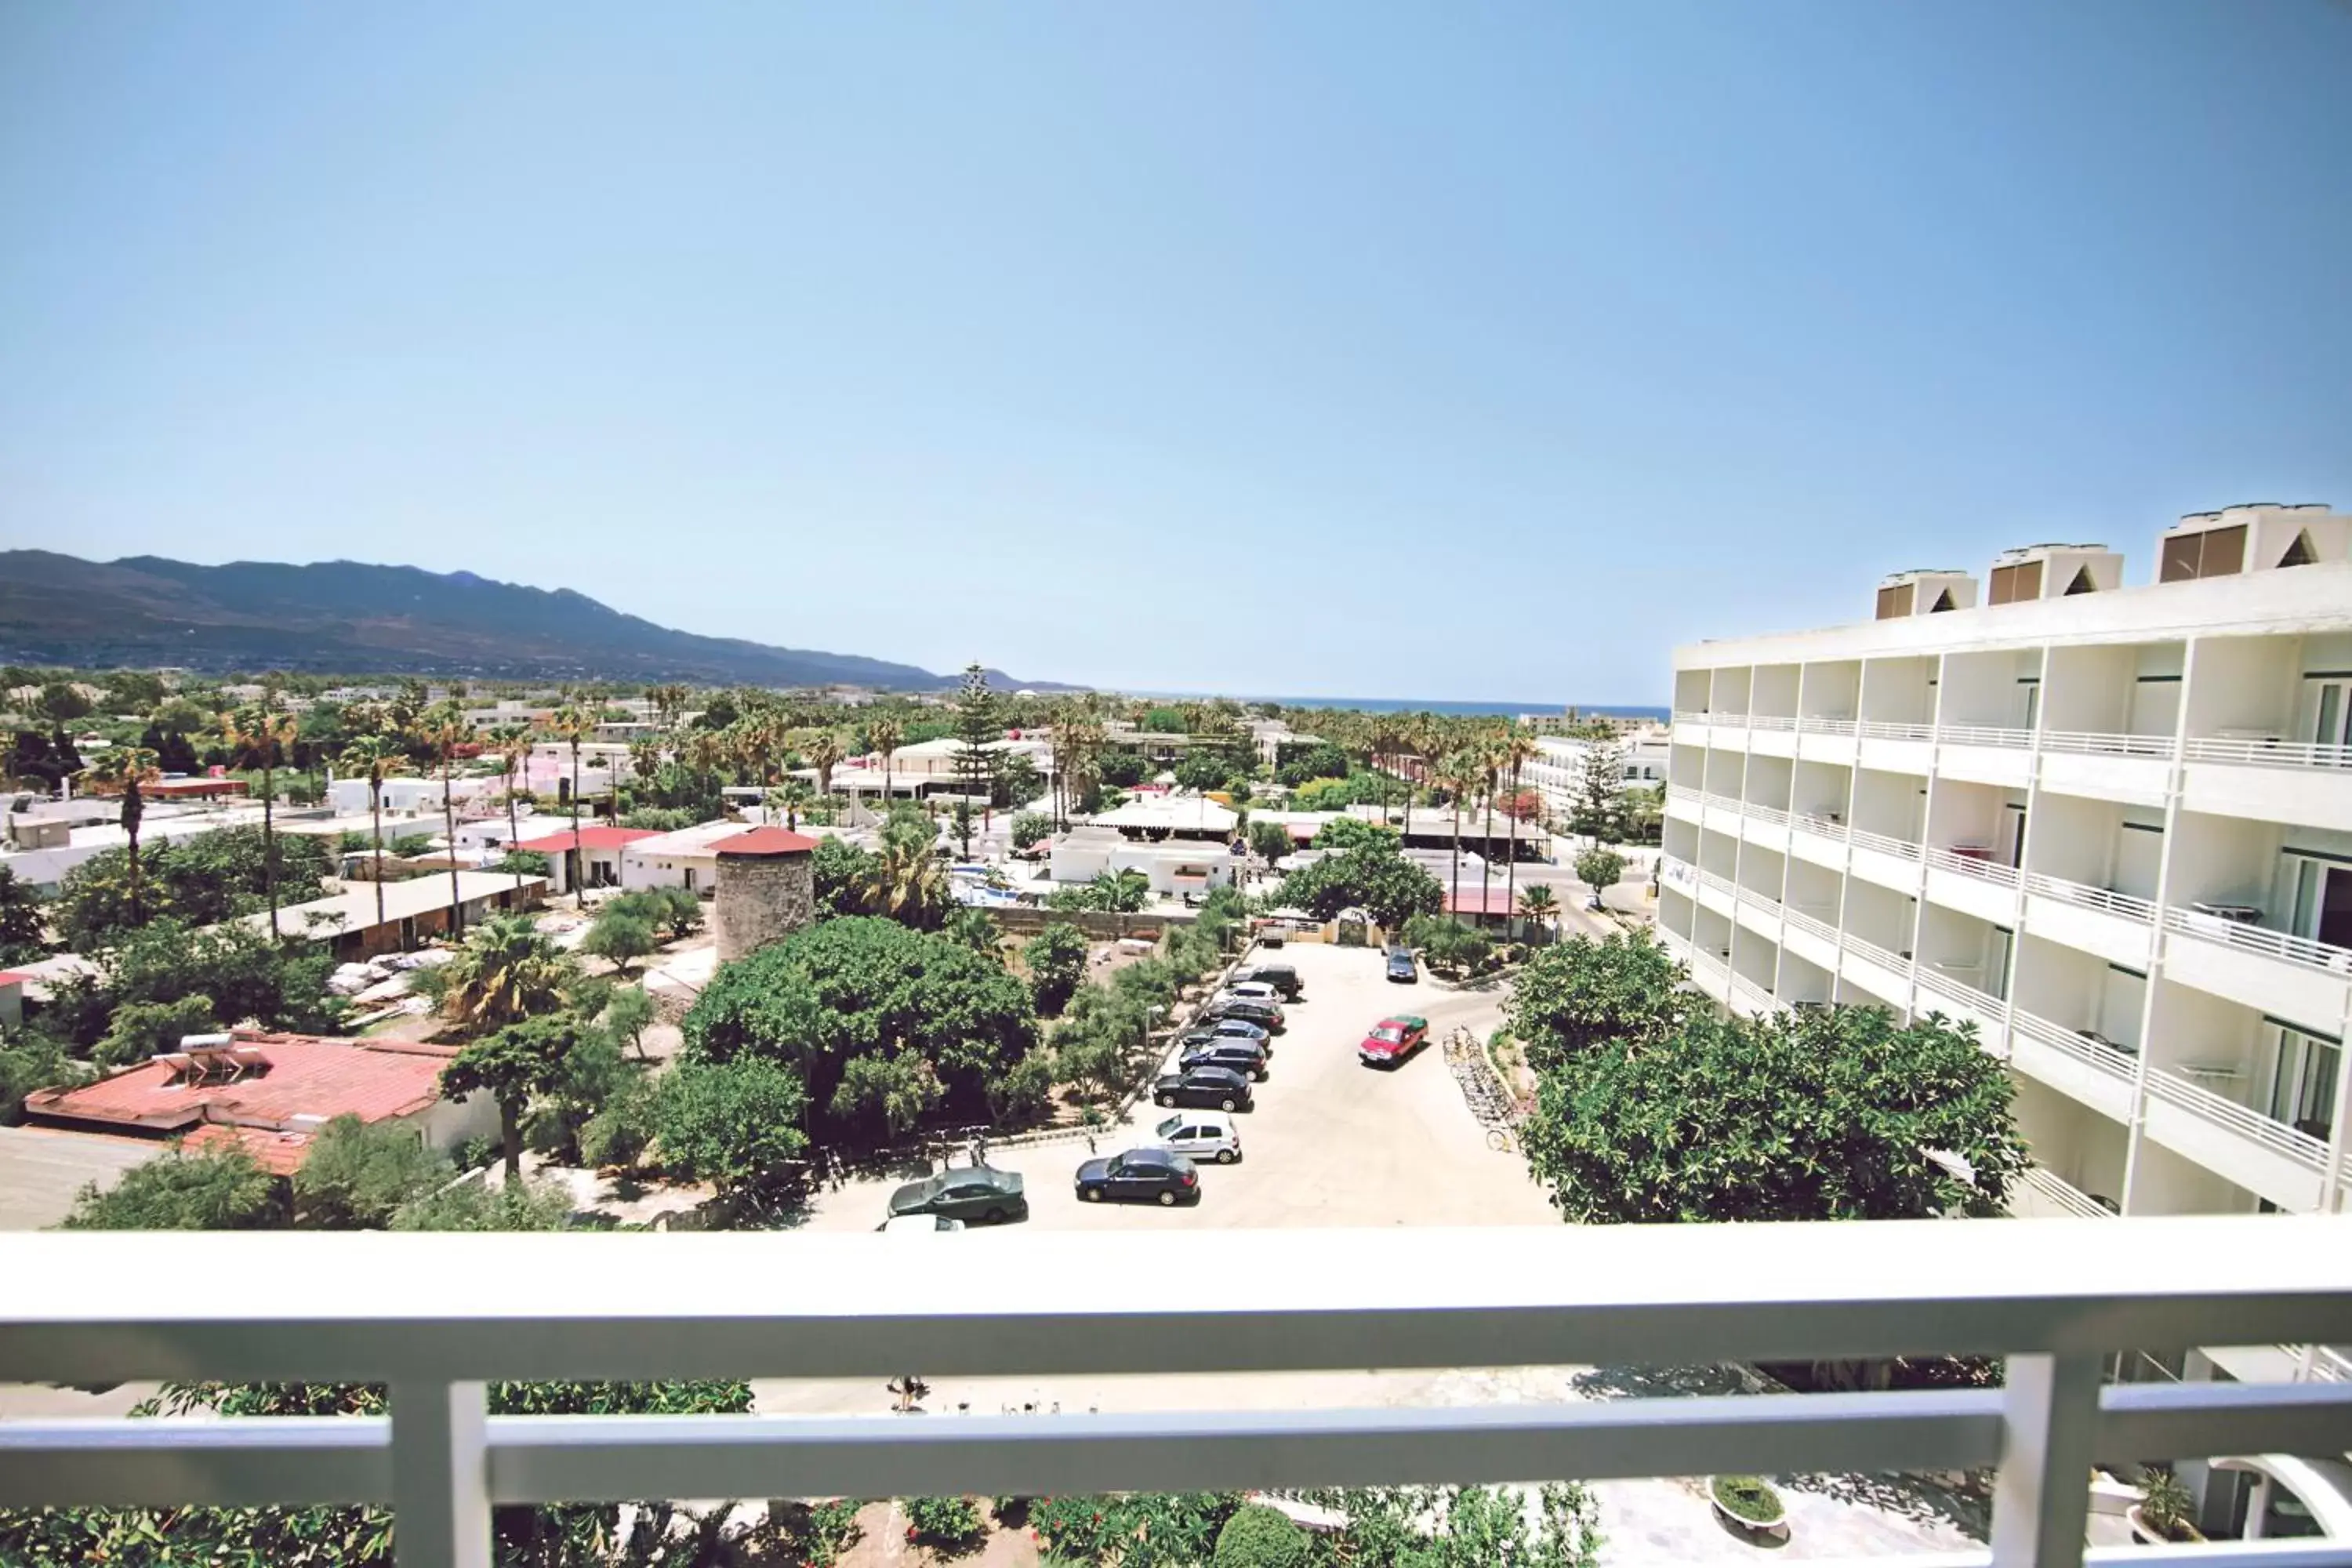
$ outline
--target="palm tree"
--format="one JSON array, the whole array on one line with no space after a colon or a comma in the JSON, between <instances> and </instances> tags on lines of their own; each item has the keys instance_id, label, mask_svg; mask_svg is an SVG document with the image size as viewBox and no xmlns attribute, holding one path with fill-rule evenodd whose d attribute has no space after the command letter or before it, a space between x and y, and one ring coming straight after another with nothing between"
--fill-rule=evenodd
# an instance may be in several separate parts
<instances>
[{"instance_id":1,"label":"palm tree","mask_svg":"<svg viewBox=\"0 0 2352 1568\"><path fill-rule=\"evenodd\" d=\"M903 740L904 727L895 717L886 714L874 718L867 724L867 738L869 745L881 754L885 779L883 815L887 816L892 796L893 753Z\"/></svg>"},{"instance_id":2,"label":"palm tree","mask_svg":"<svg viewBox=\"0 0 2352 1568\"><path fill-rule=\"evenodd\" d=\"M1521 805L1521 780L1525 764L1541 754L1534 737L1524 726L1514 722L1507 726L1503 735L1501 754L1510 780L1510 854L1507 888L1507 905L1517 908L1516 872L1517 833Z\"/></svg>"},{"instance_id":3,"label":"palm tree","mask_svg":"<svg viewBox=\"0 0 2352 1568\"><path fill-rule=\"evenodd\" d=\"M122 801L119 820L127 836L129 910L132 925L143 924L140 900L139 837L143 816L143 786L160 777L157 753L147 748L128 745L110 748L81 771L79 776L101 792L120 791Z\"/></svg>"},{"instance_id":4,"label":"palm tree","mask_svg":"<svg viewBox=\"0 0 2352 1568\"><path fill-rule=\"evenodd\" d=\"M921 929L928 926L949 901L948 881L935 853L935 835L926 827L884 833L877 853L872 911Z\"/></svg>"},{"instance_id":5,"label":"palm tree","mask_svg":"<svg viewBox=\"0 0 2352 1568\"><path fill-rule=\"evenodd\" d=\"M1517 906L1521 915L1535 921L1540 926L1546 926L1557 919L1559 901L1552 888L1544 884L1535 884L1517 896Z\"/></svg>"},{"instance_id":6,"label":"palm tree","mask_svg":"<svg viewBox=\"0 0 2352 1568\"><path fill-rule=\"evenodd\" d=\"M657 725L664 730L675 729L692 694L684 685L666 684L649 688L646 695L654 707Z\"/></svg>"},{"instance_id":7,"label":"palm tree","mask_svg":"<svg viewBox=\"0 0 2352 1568\"><path fill-rule=\"evenodd\" d=\"M698 781L707 789L727 754L727 744L719 732L711 730L698 729L691 731L681 749L688 768L697 775Z\"/></svg>"},{"instance_id":8,"label":"palm tree","mask_svg":"<svg viewBox=\"0 0 2352 1568\"><path fill-rule=\"evenodd\" d=\"M391 737L379 733L359 734L341 752L337 762L348 773L368 779L373 832L373 879L377 926L384 923L383 839L381 812L383 785L405 757L404 749Z\"/></svg>"},{"instance_id":9,"label":"palm tree","mask_svg":"<svg viewBox=\"0 0 2352 1568\"><path fill-rule=\"evenodd\" d=\"M1498 777L1505 763L1500 737L1490 733L1480 733L1473 742L1478 773L1478 783L1484 795L1485 831L1481 840L1481 921L1486 910L1491 872L1492 825Z\"/></svg>"},{"instance_id":10,"label":"palm tree","mask_svg":"<svg viewBox=\"0 0 2352 1568\"><path fill-rule=\"evenodd\" d=\"M273 942L280 938L274 842L274 772L279 747L291 747L298 731L298 720L279 708L277 689L266 686L260 702L217 716L226 744L235 752L258 752L263 773L264 837L263 869L270 933Z\"/></svg>"},{"instance_id":11,"label":"palm tree","mask_svg":"<svg viewBox=\"0 0 2352 1568\"><path fill-rule=\"evenodd\" d=\"M581 837L580 751L583 742L596 731L597 713L574 701L560 709L552 717L548 727L553 735L568 743L571 754L571 807L573 825L571 869L576 879L576 906L584 909L585 878Z\"/></svg>"},{"instance_id":12,"label":"palm tree","mask_svg":"<svg viewBox=\"0 0 2352 1568\"><path fill-rule=\"evenodd\" d=\"M528 724L514 723L499 726L491 731L488 740L501 760L505 798L509 825L509 849L510 856L519 836L519 817L514 778L530 753L534 743L533 732ZM520 892L525 876L518 865L514 874L516 889Z\"/></svg>"},{"instance_id":13,"label":"palm tree","mask_svg":"<svg viewBox=\"0 0 2352 1568\"><path fill-rule=\"evenodd\" d=\"M574 964L524 914L493 915L474 931L443 971L442 1003L445 1013L471 1032L483 1034L557 1009L574 973Z\"/></svg>"},{"instance_id":14,"label":"palm tree","mask_svg":"<svg viewBox=\"0 0 2352 1568\"><path fill-rule=\"evenodd\" d=\"M1475 784L1477 774L1475 760L1466 752L1457 752L1444 756L1431 772L1433 783L1447 791L1453 817L1452 883L1451 905L1458 912L1460 885L1461 808L1463 794Z\"/></svg>"},{"instance_id":15,"label":"palm tree","mask_svg":"<svg viewBox=\"0 0 2352 1568\"><path fill-rule=\"evenodd\" d=\"M444 797L445 826L451 898L448 929L454 936L464 936L462 889L457 852L453 786L454 764L457 747L472 742L477 731L457 702L452 700L434 704L418 716L415 731L416 739L435 754L440 765Z\"/></svg>"},{"instance_id":16,"label":"palm tree","mask_svg":"<svg viewBox=\"0 0 2352 1568\"><path fill-rule=\"evenodd\" d=\"M796 831L798 814L806 809L816 796L808 782L794 776L785 779L768 792L766 803L772 812L782 809L785 814L787 829Z\"/></svg>"},{"instance_id":17,"label":"palm tree","mask_svg":"<svg viewBox=\"0 0 2352 1568\"><path fill-rule=\"evenodd\" d=\"M821 727L810 733L801 749L815 773L817 794L821 796L830 795L832 769L845 756L845 748L840 731L831 727Z\"/></svg>"}]
</instances>

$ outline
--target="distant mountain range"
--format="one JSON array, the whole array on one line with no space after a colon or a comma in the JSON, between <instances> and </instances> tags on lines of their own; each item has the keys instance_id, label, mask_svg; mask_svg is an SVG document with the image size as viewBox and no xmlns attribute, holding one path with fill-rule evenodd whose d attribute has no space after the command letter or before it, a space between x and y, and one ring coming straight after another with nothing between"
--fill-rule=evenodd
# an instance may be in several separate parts
<instances>
[{"instance_id":1,"label":"distant mountain range","mask_svg":"<svg viewBox=\"0 0 2352 1568\"><path fill-rule=\"evenodd\" d=\"M960 679L906 664L693 635L628 616L577 593L499 583L475 575L341 561L302 564L239 562L211 567L150 556L99 563L44 551L0 551L0 661L93 668L181 666L209 671L284 669L322 673L406 673L520 679L594 679L786 686L854 685L903 690L938 690ZM1021 682L991 668L991 683L1004 689L1077 690L1050 682Z\"/></svg>"}]
</instances>

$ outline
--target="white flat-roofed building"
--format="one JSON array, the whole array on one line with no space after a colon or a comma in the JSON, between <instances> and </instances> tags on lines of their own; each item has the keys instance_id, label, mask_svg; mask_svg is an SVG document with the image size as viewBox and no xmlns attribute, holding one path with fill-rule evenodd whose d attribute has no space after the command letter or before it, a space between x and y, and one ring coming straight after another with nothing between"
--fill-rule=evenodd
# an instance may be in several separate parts
<instances>
[{"instance_id":1,"label":"white flat-roofed building","mask_svg":"<svg viewBox=\"0 0 2352 1568\"><path fill-rule=\"evenodd\" d=\"M1537 755L1524 764L1520 775L1521 788L1538 791L1551 819L1562 820L1573 814L1582 796L1587 760L1595 749L1592 742L1580 737L1542 736L1536 739ZM1617 787L1654 789L1666 779L1671 753L1669 732L1665 725L1653 724L1643 728L1621 731L1612 742L1620 756L1621 773Z\"/></svg>"},{"instance_id":2,"label":"white flat-roofed building","mask_svg":"<svg viewBox=\"0 0 2352 1568\"><path fill-rule=\"evenodd\" d=\"M2347 1209L2347 1034L2352 1002L2352 519L2320 508L2246 507L2190 518L2164 537L2160 582L2119 588L2115 556L2097 545L2038 546L2001 556L1990 602L1976 608L1974 584L1910 574L1882 586L1878 619L1828 630L1708 642L1678 648L1658 929L1706 993L1738 1012L1845 1002L1968 1020L2016 1079L2018 1113L2039 1163L2019 1206L2027 1211L2147 1215Z\"/></svg>"}]
</instances>

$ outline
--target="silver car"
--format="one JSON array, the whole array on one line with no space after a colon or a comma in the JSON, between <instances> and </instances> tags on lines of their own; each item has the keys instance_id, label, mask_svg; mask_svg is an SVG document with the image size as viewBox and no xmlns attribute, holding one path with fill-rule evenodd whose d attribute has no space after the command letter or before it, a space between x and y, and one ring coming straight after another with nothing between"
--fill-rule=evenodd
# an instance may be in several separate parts
<instances>
[{"instance_id":1,"label":"silver car","mask_svg":"<svg viewBox=\"0 0 2352 1568\"><path fill-rule=\"evenodd\" d=\"M1242 1156L1241 1142L1230 1114L1213 1110L1175 1110L1158 1122L1152 1131L1151 1143L1199 1162L1212 1162L1222 1164L1235 1163Z\"/></svg>"}]
</instances>

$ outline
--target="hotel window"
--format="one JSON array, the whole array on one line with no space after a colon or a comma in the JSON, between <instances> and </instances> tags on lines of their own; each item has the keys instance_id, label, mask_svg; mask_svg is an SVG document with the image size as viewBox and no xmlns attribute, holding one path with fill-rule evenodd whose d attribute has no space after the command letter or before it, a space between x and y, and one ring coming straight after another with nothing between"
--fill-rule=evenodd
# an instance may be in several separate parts
<instances>
[{"instance_id":1,"label":"hotel window","mask_svg":"<svg viewBox=\"0 0 2352 1568\"><path fill-rule=\"evenodd\" d=\"M2337 1042L2284 1025L2276 1028L2272 1082L2267 1111L2273 1120L2291 1125L2313 1137L2326 1140L2331 1135L2341 1047Z\"/></svg>"}]
</instances>

